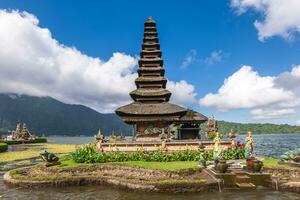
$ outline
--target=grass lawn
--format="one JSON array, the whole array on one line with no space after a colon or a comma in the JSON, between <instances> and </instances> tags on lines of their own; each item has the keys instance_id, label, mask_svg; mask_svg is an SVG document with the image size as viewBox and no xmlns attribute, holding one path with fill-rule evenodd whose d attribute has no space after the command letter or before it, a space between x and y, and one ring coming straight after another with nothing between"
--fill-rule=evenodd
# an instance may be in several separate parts
<instances>
[{"instance_id":1,"label":"grass lawn","mask_svg":"<svg viewBox=\"0 0 300 200\"><path fill-rule=\"evenodd\" d=\"M281 160L277 159L268 157L260 156L259 157L263 158L263 161L264 167L270 168L283 169L299 169L298 167L294 167L286 165L280 164L277 163Z\"/></svg>"},{"instance_id":2,"label":"grass lawn","mask_svg":"<svg viewBox=\"0 0 300 200\"><path fill-rule=\"evenodd\" d=\"M25 150L21 151L8 152L0 153L0 163L5 162L9 162L17 160L31 159L32 158L39 157L39 154L41 150L46 150L53 153L58 154L66 154L71 152L75 150L75 145L69 144L25 144L23 145L18 145L18 146L26 148Z\"/></svg>"},{"instance_id":3,"label":"grass lawn","mask_svg":"<svg viewBox=\"0 0 300 200\"><path fill-rule=\"evenodd\" d=\"M173 170L192 169L197 169L198 167L198 162L190 161L185 161L165 162L155 162L137 161L117 162L103 163L93 164L77 163L71 159L70 158L66 158L61 160L61 165L57 166L53 166L55 169L55 167L60 168L71 168L81 166L105 165L119 165L133 167L139 167L149 169L155 169L173 171Z\"/></svg>"},{"instance_id":4,"label":"grass lawn","mask_svg":"<svg viewBox=\"0 0 300 200\"><path fill-rule=\"evenodd\" d=\"M194 169L198 168L198 162L192 161L183 161L165 162L154 162L136 161L130 161L126 162L115 162L110 164L119 165L123 165L133 167L139 167L149 169L169 170L175 170L190 169L190 168Z\"/></svg>"}]
</instances>

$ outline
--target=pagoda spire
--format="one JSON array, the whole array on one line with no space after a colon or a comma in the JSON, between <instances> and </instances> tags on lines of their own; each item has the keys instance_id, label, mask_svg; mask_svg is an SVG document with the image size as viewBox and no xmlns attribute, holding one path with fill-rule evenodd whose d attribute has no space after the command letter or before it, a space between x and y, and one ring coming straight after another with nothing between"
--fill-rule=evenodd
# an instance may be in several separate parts
<instances>
[{"instance_id":1,"label":"pagoda spire","mask_svg":"<svg viewBox=\"0 0 300 200\"><path fill-rule=\"evenodd\" d=\"M143 39L142 48L140 55L138 73L138 77L135 82L137 89L131 92L130 94L133 100L137 102L153 103L168 102L171 95L171 92L166 89L167 80L164 76L165 72L163 65L162 53L160 47L159 41L158 34L155 21L154 21L151 16L144 22L144 35Z\"/></svg>"}]
</instances>

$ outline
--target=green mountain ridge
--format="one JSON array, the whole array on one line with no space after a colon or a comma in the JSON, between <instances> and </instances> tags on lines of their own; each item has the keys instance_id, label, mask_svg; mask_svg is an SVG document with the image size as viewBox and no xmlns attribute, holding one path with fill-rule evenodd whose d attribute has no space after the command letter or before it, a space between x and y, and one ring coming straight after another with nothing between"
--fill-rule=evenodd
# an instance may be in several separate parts
<instances>
[{"instance_id":1,"label":"green mountain ridge","mask_svg":"<svg viewBox=\"0 0 300 200\"><path fill-rule=\"evenodd\" d=\"M258 123L239 123L222 121L218 121L218 127L220 132L224 134L225 133L226 134L230 132L232 128L232 130L240 134L245 134L249 131L250 131L255 134L273 134L290 133L297 134L295 133L300 133L300 126L295 126L287 124L276 124L266 123L262 124Z\"/></svg>"},{"instance_id":2,"label":"green mountain ridge","mask_svg":"<svg viewBox=\"0 0 300 200\"><path fill-rule=\"evenodd\" d=\"M37 97L24 95L8 94L0 94L0 124L1 132L7 132L7 130L14 130L18 120L27 124L30 131L39 135L43 134L48 135L95 135L99 129L106 135L110 135L112 131L127 134L131 133L131 127L122 122L122 120L116 115L112 113L106 114L99 113L92 109L82 105L72 105L63 103L50 97Z\"/></svg>"},{"instance_id":3,"label":"green mountain ridge","mask_svg":"<svg viewBox=\"0 0 300 200\"><path fill-rule=\"evenodd\" d=\"M25 122L28 126L30 131L39 135L43 134L48 135L61 135L72 136L85 135L92 136L96 134L99 129L106 135L110 135L112 131L116 132L118 134L122 133L131 136L132 130L131 126L127 125L114 113L100 113L88 107L81 105L72 105L63 103L51 97L37 97L25 95L7 94L0 94L0 132L5 133L9 130L14 130L17 121ZM238 133L241 134L251 131L256 134L267 133L300 133L300 126L295 126L284 124L280 125L274 124L245 124L232 122L218 121L219 129L221 133L226 134L232 129Z\"/></svg>"}]
</instances>

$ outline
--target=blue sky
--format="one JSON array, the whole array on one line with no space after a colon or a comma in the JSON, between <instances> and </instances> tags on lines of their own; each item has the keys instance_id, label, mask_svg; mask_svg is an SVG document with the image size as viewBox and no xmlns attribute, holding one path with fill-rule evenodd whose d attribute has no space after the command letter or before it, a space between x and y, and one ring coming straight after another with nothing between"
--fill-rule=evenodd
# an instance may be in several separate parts
<instances>
[{"instance_id":1,"label":"blue sky","mask_svg":"<svg viewBox=\"0 0 300 200\"><path fill-rule=\"evenodd\" d=\"M197 94L196 101L204 97L209 93L216 94L226 79L241 69L243 65L251 66L251 70L258 73L260 77L276 77L285 72L291 72L293 66L300 64L300 44L298 31L291 31L287 37L280 33L271 33L262 40L259 36L259 29L253 25L255 21L264 22L266 18L266 12L272 8L272 1L261 9L256 5L244 5L243 0L221 1L214 0L204 1L154 1L88 1L40 1L23 1L1 0L0 5L1 9L25 11L35 16L39 21L38 27L48 28L54 39L65 46L74 47L82 53L94 58L98 57L104 61L109 60L116 51L135 57L140 53L143 28L143 23L148 16L153 16L157 23L167 79L177 82L184 80L189 84L194 86L194 90ZM214 114L217 118L229 121L252 122L270 122L295 124L300 118L297 105L293 107L294 111L287 115L255 119L250 114L252 110L266 108L262 106L244 106L222 110L218 109L216 105L202 106L196 102L185 105L208 115ZM191 60L182 67L185 60L189 55ZM278 109L266 104L262 104L273 109ZM300 26L296 20L295 27Z\"/></svg>"}]
</instances>

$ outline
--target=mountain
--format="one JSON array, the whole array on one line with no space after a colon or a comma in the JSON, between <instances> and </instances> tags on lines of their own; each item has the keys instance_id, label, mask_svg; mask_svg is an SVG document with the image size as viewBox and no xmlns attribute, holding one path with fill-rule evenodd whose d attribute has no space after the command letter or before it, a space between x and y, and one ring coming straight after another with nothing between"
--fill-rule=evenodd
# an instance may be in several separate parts
<instances>
[{"instance_id":1,"label":"mountain","mask_svg":"<svg viewBox=\"0 0 300 200\"><path fill-rule=\"evenodd\" d=\"M222 121L218 121L218 127L220 132L222 133L226 133L230 132L231 129L236 132L240 134L244 134L251 130L252 133L259 134L269 134L289 133L300 133L300 126L294 126L286 124L273 124L267 123L263 124L255 123L239 123Z\"/></svg>"},{"instance_id":2,"label":"mountain","mask_svg":"<svg viewBox=\"0 0 300 200\"><path fill-rule=\"evenodd\" d=\"M0 94L0 132L5 133L9 130L15 129L16 123L18 121L25 122L28 126L30 131L34 133L49 135L86 135L93 136L100 129L106 135L110 135L113 130L118 134L122 132L127 135L131 135L132 131L131 127L122 122L122 121L118 116L113 113L107 114L103 114L96 111L85 106L79 105L72 105L63 103L50 97L36 97L24 95L8 94ZM220 132L224 134L229 132L232 129L238 133L242 134L251 131L256 134L265 133L300 133L300 126L293 126L285 124L281 125L271 124L246 124L222 121L218 121L218 125Z\"/></svg>"},{"instance_id":3,"label":"mountain","mask_svg":"<svg viewBox=\"0 0 300 200\"><path fill-rule=\"evenodd\" d=\"M72 105L63 103L50 97L36 97L24 95L8 94L0 94L0 128L1 132L7 132L7 130L14 130L18 120L27 124L30 131L37 134L54 135L92 135L96 134L99 128L105 135L110 135L112 131L118 133L131 134L131 127L122 122L122 120L116 115L112 113L108 114L103 114L96 111L85 106L79 105Z\"/></svg>"}]
</instances>

